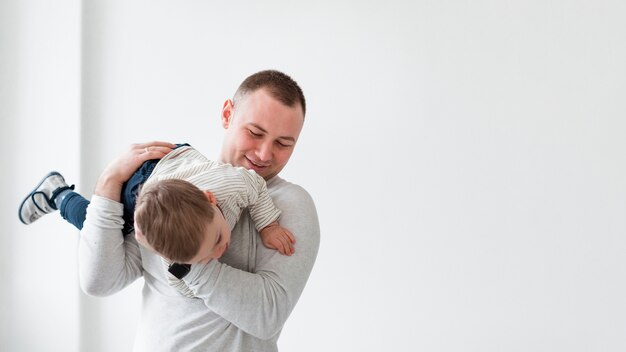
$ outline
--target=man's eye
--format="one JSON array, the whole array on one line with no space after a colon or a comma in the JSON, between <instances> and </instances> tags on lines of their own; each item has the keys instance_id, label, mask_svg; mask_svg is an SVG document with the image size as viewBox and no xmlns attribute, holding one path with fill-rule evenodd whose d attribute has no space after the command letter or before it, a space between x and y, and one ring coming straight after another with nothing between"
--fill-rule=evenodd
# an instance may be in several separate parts
<instances>
[{"instance_id":1,"label":"man's eye","mask_svg":"<svg viewBox=\"0 0 626 352\"><path fill-rule=\"evenodd\" d=\"M261 137L261 134L260 133L256 133L251 130L249 130L249 132L252 136L257 137Z\"/></svg>"},{"instance_id":2,"label":"man's eye","mask_svg":"<svg viewBox=\"0 0 626 352\"><path fill-rule=\"evenodd\" d=\"M277 142L277 143L279 146L284 148L291 147L291 145L290 144L286 144L281 142Z\"/></svg>"}]
</instances>

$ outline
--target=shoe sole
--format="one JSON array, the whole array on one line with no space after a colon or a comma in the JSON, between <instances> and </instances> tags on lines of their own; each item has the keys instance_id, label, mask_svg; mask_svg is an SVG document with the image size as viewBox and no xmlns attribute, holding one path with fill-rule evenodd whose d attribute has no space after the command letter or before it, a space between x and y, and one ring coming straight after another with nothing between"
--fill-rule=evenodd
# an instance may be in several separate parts
<instances>
[{"instance_id":1,"label":"shoe sole","mask_svg":"<svg viewBox=\"0 0 626 352\"><path fill-rule=\"evenodd\" d=\"M53 171L48 174L42 178L42 179L39 183L24 199L21 203L18 209L18 216L20 220L23 224L28 225L24 220L22 217L21 213L21 209L22 209L25 203L33 194L45 181L48 177L56 175L63 177L59 172ZM36 204L35 202L35 206L37 206Z\"/></svg>"}]
</instances>

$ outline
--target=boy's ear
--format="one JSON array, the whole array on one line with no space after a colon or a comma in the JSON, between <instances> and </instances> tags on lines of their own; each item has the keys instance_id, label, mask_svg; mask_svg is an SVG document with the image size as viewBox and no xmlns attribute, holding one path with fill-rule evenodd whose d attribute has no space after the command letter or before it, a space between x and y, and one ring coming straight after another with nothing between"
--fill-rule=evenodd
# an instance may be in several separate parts
<instances>
[{"instance_id":1,"label":"boy's ear","mask_svg":"<svg viewBox=\"0 0 626 352\"><path fill-rule=\"evenodd\" d=\"M145 246L147 244L147 240L143 233L135 226L134 232L136 240L141 244Z\"/></svg>"},{"instance_id":2,"label":"boy's ear","mask_svg":"<svg viewBox=\"0 0 626 352\"><path fill-rule=\"evenodd\" d=\"M208 199L211 204L217 205L217 201L216 198L213 193L209 191L205 191L205 195L206 195Z\"/></svg>"}]
</instances>

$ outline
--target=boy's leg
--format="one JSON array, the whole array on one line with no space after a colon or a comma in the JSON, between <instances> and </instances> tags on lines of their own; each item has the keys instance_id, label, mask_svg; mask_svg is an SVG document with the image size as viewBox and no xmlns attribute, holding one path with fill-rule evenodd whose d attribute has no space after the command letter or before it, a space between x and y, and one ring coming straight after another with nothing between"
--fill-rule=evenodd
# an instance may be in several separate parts
<instances>
[{"instance_id":1,"label":"boy's leg","mask_svg":"<svg viewBox=\"0 0 626 352\"><path fill-rule=\"evenodd\" d=\"M134 231L134 211L137 197L142 185L149 178L160 159L152 159L144 162L135 172L128 181L123 184L121 198L124 207L123 216L124 221L123 234L124 236ZM177 144L176 148L184 146L191 146L184 142L183 144Z\"/></svg>"},{"instance_id":2,"label":"boy's leg","mask_svg":"<svg viewBox=\"0 0 626 352\"><path fill-rule=\"evenodd\" d=\"M81 195L73 191L67 194L66 194L64 198L58 203L61 216L67 221L72 224L78 229L81 230L84 222L86 218L86 210L90 202Z\"/></svg>"},{"instance_id":3,"label":"boy's leg","mask_svg":"<svg viewBox=\"0 0 626 352\"><path fill-rule=\"evenodd\" d=\"M56 202L59 195L67 193L74 189L74 186L68 186L63 177L60 173L53 171L44 177L31 193L29 193L22 202L18 210L18 216L21 222L25 224L29 224L37 220L44 215L54 211L58 209Z\"/></svg>"},{"instance_id":4,"label":"boy's leg","mask_svg":"<svg viewBox=\"0 0 626 352\"><path fill-rule=\"evenodd\" d=\"M143 183L148 179L158 162L158 159L152 159L144 162L135 172L128 181L122 185L121 202L123 205L123 212L124 226L122 230L124 236L134 231L134 211L137 197Z\"/></svg>"},{"instance_id":5,"label":"boy's leg","mask_svg":"<svg viewBox=\"0 0 626 352\"><path fill-rule=\"evenodd\" d=\"M45 176L33 191L24 199L19 208L18 214L21 221L25 224L30 224L44 215L59 209L62 217L80 230L83 226L86 216L86 209L90 202L79 194L73 191L74 185L68 186L60 173L52 172ZM122 187L121 200L124 206L123 217L125 221L123 231L124 236L134 231L134 208L137 195L142 184L148 179L159 160L154 159L144 162L141 166ZM189 144L176 145L178 147Z\"/></svg>"}]
</instances>

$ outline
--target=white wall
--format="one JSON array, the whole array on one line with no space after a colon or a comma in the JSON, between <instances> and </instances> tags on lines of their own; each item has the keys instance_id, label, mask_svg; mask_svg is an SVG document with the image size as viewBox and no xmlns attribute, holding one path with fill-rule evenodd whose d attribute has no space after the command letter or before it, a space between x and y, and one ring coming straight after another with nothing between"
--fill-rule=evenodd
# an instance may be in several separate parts
<instances>
[{"instance_id":1,"label":"white wall","mask_svg":"<svg viewBox=\"0 0 626 352\"><path fill-rule=\"evenodd\" d=\"M47 172L54 169L64 172L78 182L80 143L79 135L80 117L80 2L71 0L51 2L39 0L27 1L5 0L0 3L0 137L3 143L2 170L0 177L2 192L0 203L1 234L0 239L0 351L77 351L79 342L79 295L76 254L78 233L54 217L43 219L29 228L21 224L17 216L17 208L22 199Z\"/></svg>"},{"instance_id":2,"label":"white wall","mask_svg":"<svg viewBox=\"0 0 626 352\"><path fill-rule=\"evenodd\" d=\"M2 138L12 147L3 159L8 165L1 177L10 195L1 201L3 230L10 235L0 237L3 282L0 350L130 351L140 303L141 281L112 298L94 299L77 293L74 233L57 218L25 227L13 216L20 199L49 168L61 169L88 194L103 166L131 142L158 139L190 142L208 155L217 155L221 140L219 109L244 77L263 68L277 68L292 75L303 87L309 104L304 132L284 177L307 188L316 200L322 228L322 245L308 286L278 341L282 351L621 351L626 349L626 283L626 220L626 134L625 3L618 1L552 1L496 2L486 1L296 2L110 1L48 5L40 1L0 3L0 30ZM39 149L40 142L59 132L68 136ZM34 332L45 342L27 338ZM49 49L52 41L62 48Z\"/></svg>"}]
</instances>

